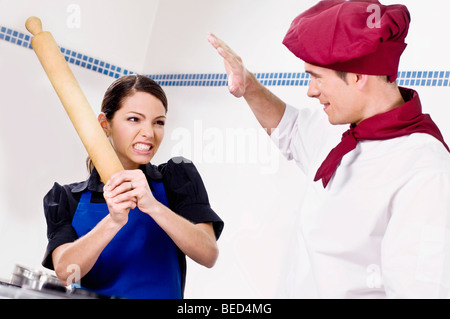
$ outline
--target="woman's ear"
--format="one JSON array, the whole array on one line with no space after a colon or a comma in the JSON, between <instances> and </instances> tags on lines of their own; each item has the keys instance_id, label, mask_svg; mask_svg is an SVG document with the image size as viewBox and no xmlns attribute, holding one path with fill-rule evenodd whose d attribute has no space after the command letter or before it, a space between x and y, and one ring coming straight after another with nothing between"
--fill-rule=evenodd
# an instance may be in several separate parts
<instances>
[{"instance_id":1,"label":"woman's ear","mask_svg":"<svg viewBox=\"0 0 450 319\"><path fill-rule=\"evenodd\" d=\"M109 137L110 134L109 129L109 123L106 117L105 113L101 112L98 116L98 120L107 137Z\"/></svg>"}]
</instances>

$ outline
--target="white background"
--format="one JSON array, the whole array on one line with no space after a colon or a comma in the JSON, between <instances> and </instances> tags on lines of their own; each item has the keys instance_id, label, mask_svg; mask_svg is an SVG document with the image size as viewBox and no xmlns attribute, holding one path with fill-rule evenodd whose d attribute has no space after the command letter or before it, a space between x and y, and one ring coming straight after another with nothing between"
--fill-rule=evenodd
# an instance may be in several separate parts
<instances>
[{"instance_id":1,"label":"white background","mask_svg":"<svg viewBox=\"0 0 450 319\"><path fill-rule=\"evenodd\" d=\"M299 297L303 295L286 295L287 282L300 282L308 267L289 269L295 254L304 255L304 247L291 245L291 239L296 235L293 227L298 210L305 179L294 164L284 160L264 137L257 134L257 156L251 140L243 150L224 146L231 141L227 133L249 128L250 132L262 132L245 102L230 96L226 87L164 87L169 99L169 110L165 142L152 163L157 164L166 161L191 143L190 156L200 172L207 188L212 206L225 222L225 229L219 241L220 257L215 267L210 271L189 261L186 291L186 298L256 298ZM247 67L254 72L303 72L303 63L292 55L281 43L292 19L317 2L309 0L80 0L0 0L0 25L25 33L24 23L29 16L36 15L42 19L45 30L50 31L61 46L143 74L224 73L223 63L207 41L207 32L216 33L241 55ZM86 179L85 159L86 153L33 51L5 41L0 42L0 278L9 279L15 263L39 268L47 242L42 200L55 181L64 184ZM408 46L401 61L400 71L450 71L448 43L450 2L441 0L404 0L412 15ZM449 143L450 139L450 104L448 100L449 87L413 87L419 92L425 113L430 113ZM72 69L95 112L99 112L102 97L112 78L71 65ZM271 87L272 91L290 105L321 106L306 97L306 87ZM67 10L72 3L80 7L81 25L74 28L68 27L71 15ZM222 157L209 154L207 150L223 148ZM191 132L190 140L184 134L181 138L179 132ZM237 158L236 151L244 151L242 158ZM390 0L383 4L396 3Z\"/></svg>"}]
</instances>

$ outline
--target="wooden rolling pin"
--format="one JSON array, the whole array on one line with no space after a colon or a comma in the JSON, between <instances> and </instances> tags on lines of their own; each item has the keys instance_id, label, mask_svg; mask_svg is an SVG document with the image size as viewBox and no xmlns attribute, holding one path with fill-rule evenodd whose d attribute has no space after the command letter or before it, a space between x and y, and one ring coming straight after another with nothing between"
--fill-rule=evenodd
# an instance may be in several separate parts
<instances>
[{"instance_id":1,"label":"wooden rolling pin","mask_svg":"<svg viewBox=\"0 0 450 319\"><path fill-rule=\"evenodd\" d=\"M124 169L106 135L100 125L92 109L67 63L51 33L42 31L42 24L40 19L36 17L29 17L26 22L26 27L28 31L34 35L31 44L66 111L76 130L103 182L106 183L113 174Z\"/></svg>"}]
</instances>

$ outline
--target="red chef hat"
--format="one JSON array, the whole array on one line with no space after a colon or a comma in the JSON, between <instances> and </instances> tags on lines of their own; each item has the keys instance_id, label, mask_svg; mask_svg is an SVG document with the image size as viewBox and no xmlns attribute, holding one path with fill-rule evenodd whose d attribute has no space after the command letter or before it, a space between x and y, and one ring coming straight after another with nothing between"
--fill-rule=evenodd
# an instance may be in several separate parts
<instances>
[{"instance_id":1,"label":"red chef hat","mask_svg":"<svg viewBox=\"0 0 450 319\"><path fill-rule=\"evenodd\" d=\"M372 75L388 75L391 82L396 81L400 57L406 47L405 39L409 30L410 16L408 9L402 5L383 5L377 0L323 0L294 19L282 43L293 53L305 62L315 65L339 71Z\"/></svg>"}]
</instances>

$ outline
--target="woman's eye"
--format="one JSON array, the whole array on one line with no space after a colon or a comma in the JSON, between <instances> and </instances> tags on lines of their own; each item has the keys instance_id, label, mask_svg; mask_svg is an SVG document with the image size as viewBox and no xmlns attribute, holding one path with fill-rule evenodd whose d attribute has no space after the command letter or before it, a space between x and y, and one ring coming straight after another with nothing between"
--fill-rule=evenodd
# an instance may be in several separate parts
<instances>
[{"instance_id":1,"label":"woman's eye","mask_svg":"<svg viewBox=\"0 0 450 319\"><path fill-rule=\"evenodd\" d=\"M139 119L136 117L131 117L127 119L129 120L128 121L134 122L138 122Z\"/></svg>"},{"instance_id":2,"label":"woman's eye","mask_svg":"<svg viewBox=\"0 0 450 319\"><path fill-rule=\"evenodd\" d=\"M161 120L160 120L155 123L158 125L164 126L165 124L165 122Z\"/></svg>"}]
</instances>

